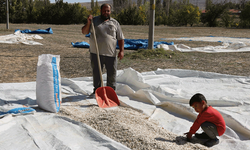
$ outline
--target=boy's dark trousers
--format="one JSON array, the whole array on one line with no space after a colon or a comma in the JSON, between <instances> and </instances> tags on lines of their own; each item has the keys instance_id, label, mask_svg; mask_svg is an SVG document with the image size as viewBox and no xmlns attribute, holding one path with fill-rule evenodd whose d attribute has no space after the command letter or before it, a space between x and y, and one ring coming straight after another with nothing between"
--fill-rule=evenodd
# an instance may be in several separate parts
<instances>
[{"instance_id":1,"label":"boy's dark trousers","mask_svg":"<svg viewBox=\"0 0 250 150\"><path fill-rule=\"evenodd\" d=\"M216 139L216 136L218 136L218 133L216 125L210 122L205 122L201 124L201 127L206 134L212 139Z\"/></svg>"}]
</instances>

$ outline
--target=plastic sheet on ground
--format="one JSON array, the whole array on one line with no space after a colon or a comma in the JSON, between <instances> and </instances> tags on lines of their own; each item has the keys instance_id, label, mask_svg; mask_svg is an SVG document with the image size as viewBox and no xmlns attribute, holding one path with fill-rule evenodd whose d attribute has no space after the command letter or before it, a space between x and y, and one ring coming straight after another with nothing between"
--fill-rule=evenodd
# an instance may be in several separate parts
<instances>
[{"instance_id":1,"label":"plastic sheet on ground","mask_svg":"<svg viewBox=\"0 0 250 150\"><path fill-rule=\"evenodd\" d=\"M23 33L22 34L20 30L18 30L12 34L0 36L0 43L11 44L19 44L21 43L27 45L44 45L40 43L33 40L42 39L43 39L42 37L36 34L30 35Z\"/></svg>"},{"instance_id":2,"label":"plastic sheet on ground","mask_svg":"<svg viewBox=\"0 0 250 150\"><path fill-rule=\"evenodd\" d=\"M250 50L250 38L244 38L224 37L218 37L211 36L207 37L192 37L172 38L161 38L161 40L165 40L170 41L174 40L191 41L198 41L215 42L219 42L223 44L219 46L209 46L192 48L182 44L171 45L161 44L156 47L161 48L162 48L166 50L178 51L185 52L203 52L210 53L229 52L249 52Z\"/></svg>"},{"instance_id":3,"label":"plastic sheet on ground","mask_svg":"<svg viewBox=\"0 0 250 150\"><path fill-rule=\"evenodd\" d=\"M89 48L90 44L89 46L89 43L83 41L81 42L77 42L75 43L71 42L71 44L73 47L84 48Z\"/></svg>"},{"instance_id":4,"label":"plastic sheet on ground","mask_svg":"<svg viewBox=\"0 0 250 150\"><path fill-rule=\"evenodd\" d=\"M64 117L57 116L54 114L47 114L37 113L33 115L28 115L13 117L9 115L0 120L0 131L1 135L0 140L1 140L0 145L1 149L12 149L19 150L23 149L32 150L79 150L109 149L128 150L128 148L98 132L92 128L86 125Z\"/></svg>"},{"instance_id":5,"label":"plastic sheet on ground","mask_svg":"<svg viewBox=\"0 0 250 150\"><path fill-rule=\"evenodd\" d=\"M147 49L148 47L148 40L146 39L124 39L124 49L134 50L143 49ZM89 44L87 42L83 41L84 42L77 42L75 43L71 42L72 46L74 47L85 48L89 48ZM157 48L157 46L161 44L168 45L174 45L174 43L172 42L167 42L161 41L159 42L155 41L153 47L156 48ZM116 48L119 49L119 47L118 42Z\"/></svg>"},{"instance_id":6,"label":"plastic sheet on ground","mask_svg":"<svg viewBox=\"0 0 250 150\"><path fill-rule=\"evenodd\" d=\"M15 32L19 30L20 30L21 33L25 33L36 34L53 34L53 32L52 28L48 28L46 29L40 29L34 30L26 29L24 30L16 29Z\"/></svg>"},{"instance_id":7,"label":"plastic sheet on ground","mask_svg":"<svg viewBox=\"0 0 250 150\"><path fill-rule=\"evenodd\" d=\"M189 99L196 93L202 93L207 99L209 105L211 105L221 113L225 119L227 128L225 134L220 137L220 144L211 147L216 150L233 150L237 149L246 150L250 149L250 88L250 77L242 76L238 76L190 70L172 69L159 69L155 71L139 73L131 68L122 70L119 70L117 74L117 88L116 92L123 105L139 110L154 120L158 122L160 126L176 134L181 136L188 131L196 117L197 113L189 106ZM1 144L9 149L13 149L13 145L7 143L18 142L20 148L29 146L35 149L39 147L59 147L72 149L75 147L84 149L87 143L87 146L98 145L100 149L107 145L114 147L114 149L127 149L119 143L113 141L83 124L56 115L43 112L37 112L33 115L20 115L16 117L12 117L12 115L8 115L0 119ZM24 83L0 83L0 100L2 105L6 101L10 103L28 104L31 107L36 107L35 92L35 82L28 82ZM80 77L78 78L62 79L62 95L64 100L71 99L62 103L63 107L69 105L72 101L76 101L93 105L97 105L95 99L85 99L86 95L92 93L92 77ZM83 146L83 142L77 142L82 140L87 141ZM105 84L106 73L103 77ZM76 142L70 143L73 138ZM33 146L37 142L38 147ZM81 111L86 109L84 106ZM200 128L198 132L202 132Z\"/></svg>"}]
</instances>

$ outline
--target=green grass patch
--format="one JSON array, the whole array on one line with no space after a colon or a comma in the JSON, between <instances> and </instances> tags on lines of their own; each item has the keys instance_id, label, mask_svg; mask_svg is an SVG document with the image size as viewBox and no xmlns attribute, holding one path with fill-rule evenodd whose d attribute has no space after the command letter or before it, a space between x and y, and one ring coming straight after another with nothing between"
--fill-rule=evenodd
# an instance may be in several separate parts
<instances>
[{"instance_id":1,"label":"green grass patch","mask_svg":"<svg viewBox=\"0 0 250 150\"><path fill-rule=\"evenodd\" d=\"M167 51L161 48L156 48L158 49L140 49L137 51L129 53L125 53L125 54L124 58L131 59L146 59L150 58L148 59L159 58L169 58L169 59L173 57L174 55L175 57L175 52L168 50Z\"/></svg>"}]
</instances>

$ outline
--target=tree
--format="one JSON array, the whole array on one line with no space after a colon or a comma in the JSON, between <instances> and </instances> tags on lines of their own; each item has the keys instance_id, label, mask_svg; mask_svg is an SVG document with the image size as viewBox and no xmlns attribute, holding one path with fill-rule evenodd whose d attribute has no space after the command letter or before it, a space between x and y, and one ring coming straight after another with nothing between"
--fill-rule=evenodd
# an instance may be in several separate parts
<instances>
[{"instance_id":1,"label":"tree","mask_svg":"<svg viewBox=\"0 0 250 150\"><path fill-rule=\"evenodd\" d=\"M0 0L0 15L1 13L0 18L0 23L2 23L6 22L6 0Z\"/></svg>"},{"instance_id":2,"label":"tree","mask_svg":"<svg viewBox=\"0 0 250 150\"><path fill-rule=\"evenodd\" d=\"M163 12L163 8L162 5L161 0L156 0L155 2L155 6L157 9L155 11L155 24L158 25L162 24L163 20L163 17L162 17L164 10Z\"/></svg>"},{"instance_id":3,"label":"tree","mask_svg":"<svg viewBox=\"0 0 250 150\"><path fill-rule=\"evenodd\" d=\"M208 6L207 4L206 10L206 14L202 16L202 18L201 19L204 24L207 23L208 23L209 28L210 27L214 27L217 26L217 20L221 15L221 13L222 15L224 11L225 12L227 8L227 5L220 3L214 4L210 4L210 2Z\"/></svg>"},{"instance_id":4,"label":"tree","mask_svg":"<svg viewBox=\"0 0 250 150\"><path fill-rule=\"evenodd\" d=\"M113 4L114 12L115 14L119 14L121 11L122 10L125 8L128 8L129 2L128 4L128 0L113 0Z\"/></svg>"},{"instance_id":5,"label":"tree","mask_svg":"<svg viewBox=\"0 0 250 150\"><path fill-rule=\"evenodd\" d=\"M27 5L27 3L28 5L27 0L12 0L9 7L10 15L10 19L12 23L23 23L23 21L27 19L27 15L26 11Z\"/></svg>"},{"instance_id":6,"label":"tree","mask_svg":"<svg viewBox=\"0 0 250 150\"><path fill-rule=\"evenodd\" d=\"M142 4L142 0L137 0L137 7L141 6Z\"/></svg>"},{"instance_id":7,"label":"tree","mask_svg":"<svg viewBox=\"0 0 250 150\"><path fill-rule=\"evenodd\" d=\"M243 27L249 27L250 25L250 2L246 3L244 8L241 12L240 18L241 20L240 21L240 25Z\"/></svg>"},{"instance_id":8,"label":"tree","mask_svg":"<svg viewBox=\"0 0 250 150\"><path fill-rule=\"evenodd\" d=\"M95 5L94 2L94 0L91 0L91 9L93 10Z\"/></svg>"},{"instance_id":9,"label":"tree","mask_svg":"<svg viewBox=\"0 0 250 150\"><path fill-rule=\"evenodd\" d=\"M133 6L129 6L129 7L122 10L121 11L118 15L116 19L117 19L120 24L125 25L144 25L146 22L145 8L141 6L138 9L136 5Z\"/></svg>"},{"instance_id":10,"label":"tree","mask_svg":"<svg viewBox=\"0 0 250 150\"><path fill-rule=\"evenodd\" d=\"M242 9L244 9L247 2L247 0L241 0L240 3L241 10Z\"/></svg>"},{"instance_id":11,"label":"tree","mask_svg":"<svg viewBox=\"0 0 250 150\"><path fill-rule=\"evenodd\" d=\"M97 16L100 15L100 8L97 0L96 1L95 6L92 8L91 13L93 16Z\"/></svg>"},{"instance_id":12,"label":"tree","mask_svg":"<svg viewBox=\"0 0 250 150\"><path fill-rule=\"evenodd\" d=\"M189 5L184 5L184 7L182 9L183 17L186 13L186 17L185 21L186 19L185 25L190 24L192 27L194 23L195 24L198 24L200 20L201 12L200 12L198 7L191 4L187 4Z\"/></svg>"},{"instance_id":13,"label":"tree","mask_svg":"<svg viewBox=\"0 0 250 150\"><path fill-rule=\"evenodd\" d=\"M212 0L206 0L205 9L207 10L211 7L212 3Z\"/></svg>"},{"instance_id":14,"label":"tree","mask_svg":"<svg viewBox=\"0 0 250 150\"><path fill-rule=\"evenodd\" d=\"M232 14L228 11L227 11L223 12L223 14L221 16L222 21L225 27L231 27L232 24L233 26L235 16L233 16L231 17Z\"/></svg>"}]
</instances>

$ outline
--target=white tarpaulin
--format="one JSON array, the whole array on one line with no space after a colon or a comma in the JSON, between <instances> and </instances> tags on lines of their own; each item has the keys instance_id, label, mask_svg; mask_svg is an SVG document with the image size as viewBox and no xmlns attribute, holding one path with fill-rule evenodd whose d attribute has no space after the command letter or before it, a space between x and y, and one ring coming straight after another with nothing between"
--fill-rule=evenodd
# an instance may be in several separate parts
<instances>
[{"instance_id":1,"label":"white tarpaulin","mask_svg":"<svg viewBox=\"0 0 250 150\"><path fill-rule=\"evenodd\" d=\"M161 48L168 50L186 52L204 52L209 53L228 52L246 52L250 51L250 38L242 38L224 37L217 37L211 36L209 37L192 37L174 38L163 38L160 40L165 40L169 41L173 40L192 41L197 41L216 42L220 42L223 44L220 46L209 46L192 48L183 44L179 44L171 45L161 44L156 47Z\"/></svg>"},{"instance_id":2,"label":"white tarpaulin","mask_svg":"<svg viewBox=\"0 0 250 150\"><path fill-rule=\"evenodd\" d=\"M224 135L220 137L220 144L214 146L213 149L222 150L233 150L238 149L245 150L250 149L250 88L250 77L228 75L208 72L174 69L167 69L163 70L159 69L155 71L140 73L130 68L118 71L117 80L117 88L116 92L120 101L126 105L142 111L143 113L148 115L150 119L157 121L159 125L168 130L181 136L188 131L196 117L197 113L189 106L189 100L195 93L202 93L207 99L209 105L211 105L221 113L226 121L227 129ZM100 149L110 147L117 149L126 149L126 147L114 141L83 124L61 117L43 112L36 112L35 114L23 115L12 117L8 115L0 119L0 127L1 131L0 146L9 149L17 149L11 143L19 142L20 148L25 147L40 149L44 146L68 148L69 149ZM7 101L9 103L17 103L28 104L31 106L36 106L35 99L35 82L28 82L24 83L0 83L0 96L1 104ZM83 78L62 79L62 97L71 98L72 101L79 98L78 96L85 95L92 93L92 77L81 77ZM96 105L95 99L83 99L84 103L88 103ZM74 143L66 142L71 139L76 139ZM61 105L69 105L70 102L66 102ZM106 75L103 75L103 79L106 79ZM83 143L78 141L88 141ZM95 145L96 148L90 147ZM81 111L85 111L84 107Z\"/></svg>"},{"instance_id":3,"label":"white tarpaulin","mask_svg":"<svg viewBox=\"0 0 250 150\"><path fill-rule=\"evenodd\" d=\"M26 33L22 33L20 32L22 31L18 30L12 34L0 36L0 43L13 44L18 44L20 43L28 45L44 45L40 43L33 40L40 39L44 39L40 36L35 34L31 35L25 34Z\"/></svg>"}]
</instances>

